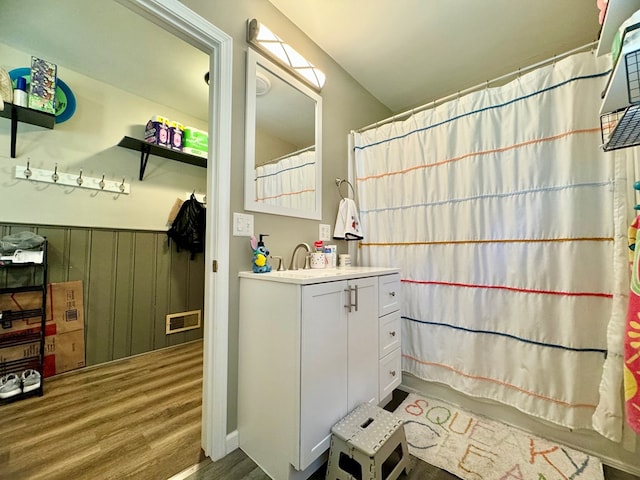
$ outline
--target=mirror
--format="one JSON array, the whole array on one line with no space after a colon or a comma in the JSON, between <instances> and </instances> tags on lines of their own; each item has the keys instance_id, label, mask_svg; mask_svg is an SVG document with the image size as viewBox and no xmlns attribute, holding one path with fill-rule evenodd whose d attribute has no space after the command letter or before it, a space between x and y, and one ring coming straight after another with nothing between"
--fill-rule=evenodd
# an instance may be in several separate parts
<instances>
[{"instance_id":1,"label":"mirror","mask_svg":"<svg viewBox=\"0 0 640 480\"><path fill-rule=\"evenodd\" d=\"M321 219L321 133L322 99L316 92L282 68L249 48L247 55L247 75L245 167L245 210L319 220Z\"/></svg>"}]
</instances>

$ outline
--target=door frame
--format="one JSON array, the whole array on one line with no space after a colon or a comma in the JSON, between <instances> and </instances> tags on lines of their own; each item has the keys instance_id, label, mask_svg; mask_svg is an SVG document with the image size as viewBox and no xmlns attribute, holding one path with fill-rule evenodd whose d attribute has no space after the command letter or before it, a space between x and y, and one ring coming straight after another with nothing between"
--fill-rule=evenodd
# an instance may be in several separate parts
<instances>
[{"instance_id":1,"label":"door frame","mask_svg":"<svg viewBox=\"0 0 640 480\"><path fill-rule=\"evenodd\" d=\"M227 441L228 330L229 266L230 185L232 92L232 38L221 30L177 0L115 0L123 5L209 55L210 60L209 115L209 148L207 170L207 193L208 203L206 223L210 227L206 231L204 309L202 420L202 431L201 442L204 453L215 461L228 454Z\"/></svg>"}]
</instances>

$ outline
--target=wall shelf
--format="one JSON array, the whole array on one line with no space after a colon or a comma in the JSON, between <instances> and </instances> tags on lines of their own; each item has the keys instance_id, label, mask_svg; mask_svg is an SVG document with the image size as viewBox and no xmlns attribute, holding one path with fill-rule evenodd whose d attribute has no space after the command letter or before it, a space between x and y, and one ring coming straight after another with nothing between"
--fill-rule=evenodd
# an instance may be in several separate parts
<instances>
[{"instance_id":1,"label":"wall shelf","mask_svg":"<svg viewBox=\"0 0 640 480\"><path fill-rule=\"evenodd\" d=\"M627 35L633 32L636 37L640 24L634 24L626 27L622 33L621 43L622 47L610 74L602 96L602 102L600 110L600 119L603 151L610 151L640 145L640 39L629 36L630 41L626 42ZM614 36L624 21L640 8L640 0L609 0L596 54L602 55L610 52Z\"/></svg>"},{"instance_id":2,"label":"wall shelf","mask_svg":"<svg viewBox=\"0 0 640 480\"><path fill-rule=\"evenodd\" d=\"M5 103L5 109L0 112L0 117L11 119L11 158L16 158L16 148L17 126L19 122L30 124L50 129L53 129L55 122L55 115L48 113L12 104Z\"/></svg>"},{"instance_id":3,"label":"wall shelf","mask_svg":"<svg viewBox=\"0 0 640 480\"><path fill-rule=\"evenodd\" d=\"M606 13L599 40L597 51L597 55L600 56L610 52L614 36L621 24L637 10L640 8L640 2L637 0L609 0Z\"/></svg>"},{"instance_id":4,"label":"wall shelf","mask_svg":"<svg viewBox=\"0 0 640 480\"><path fill-rule=\"evenodd\" d=\"M139 180L143 180L144 174L148 160L150 154L205 168L207 167L207 158L201 157L165 147L145 142L145 141L126 136L118 143L118 146L141 152L140 163L140 167Z\"/></svg>"},{"instance_id":5,"label":"wall shelf","mask_svg":"<svg viewBox=\"0 0 640 480\"><path fill-rule=\"evenodd\" d=\"M604 151L610 151L628 147L636 146L640 144L640 105L631 105L626 108L618 111L605 114L601 116L601 128L603 144L602 147Z\"/></svg>"}]
</instances>

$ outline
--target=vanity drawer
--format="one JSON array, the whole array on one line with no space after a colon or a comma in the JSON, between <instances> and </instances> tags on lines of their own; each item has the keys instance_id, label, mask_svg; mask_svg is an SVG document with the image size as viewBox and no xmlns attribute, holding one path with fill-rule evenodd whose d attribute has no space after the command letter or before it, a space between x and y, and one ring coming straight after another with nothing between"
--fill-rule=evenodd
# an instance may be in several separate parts
<instances>
[{"instance_id":1,"label":"vanity drawer","mask_svg":"<svg viewBox=\"0 0 640 480\"><path fill-rule=\"evenodd\" d=\"M379 399L383 399L392 393L394 389L400 385L402 377L401 362L401 349L399 348L382 358L379 365Z\"/></svg>"},{"instance_id":2,"label":"vanity drawer","mask_svg":"<svg viewBox=\"0 0 640 480\"><path fill-rule=\"evenodd\" d=\"M383 275L379 277L379 293L378 298L379 316L383 316L400 309L400 274Z\"/></svg>"},{"instance_id":3,"label":"vanity drawer","mask_svg":"<svg viewBox=\"0 0 640 480\"><path fill-rule=\"evenodd\" d=\"M383 358L394 350L400 347L401 337L401 317L399 309L396 311L384 316L379 319L379 359Z\"/></svg>"}]
</instances>

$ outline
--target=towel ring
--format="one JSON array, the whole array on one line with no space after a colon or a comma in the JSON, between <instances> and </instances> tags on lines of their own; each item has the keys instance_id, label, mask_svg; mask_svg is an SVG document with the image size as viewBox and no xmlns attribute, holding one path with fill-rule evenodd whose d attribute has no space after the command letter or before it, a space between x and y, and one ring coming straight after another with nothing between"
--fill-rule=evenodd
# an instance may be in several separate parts
<instances>
[{"instance_id":1,"label":"towel ring","mask_svg":"<svg viewBox=\"0 0 640 480\"><path fill-rule=\"evenodd\" d=\"M353 186L348 180L344 179L336 178L336 184L339 194L344 201L345 197L346 196L343 196L340 190L341 184L345 183L350 187L354 197L355 197L355 190ZM347 199L348 197L348 191L347 189Z\"/></svg>"}]
</instances>

